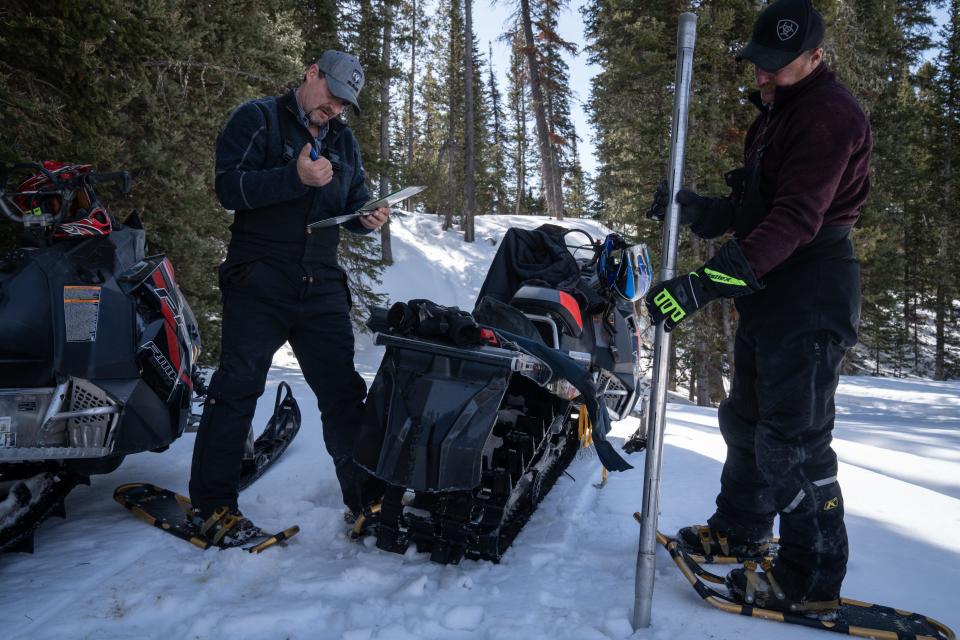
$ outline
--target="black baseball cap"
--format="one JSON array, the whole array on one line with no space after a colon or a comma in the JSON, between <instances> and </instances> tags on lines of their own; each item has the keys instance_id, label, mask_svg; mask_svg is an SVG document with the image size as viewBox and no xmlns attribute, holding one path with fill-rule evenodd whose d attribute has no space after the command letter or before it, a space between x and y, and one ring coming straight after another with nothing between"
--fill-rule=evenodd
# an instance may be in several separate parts
<instances>
[{"instance_id":1,"label":"black baseball cap","mask_svg":"<svg viewBox=\"0 0 960 640\"><path fill-rule=\"evenodd\" d=\"M751 40L736 57L737 62L745 59L749 60L765 71L775 72L789 64L805 51L816 48L822 42L825 29L822 15L812 7L810 0L777 0L766 8L758 17L754 25Z\"/></svg>"}]
</instances>

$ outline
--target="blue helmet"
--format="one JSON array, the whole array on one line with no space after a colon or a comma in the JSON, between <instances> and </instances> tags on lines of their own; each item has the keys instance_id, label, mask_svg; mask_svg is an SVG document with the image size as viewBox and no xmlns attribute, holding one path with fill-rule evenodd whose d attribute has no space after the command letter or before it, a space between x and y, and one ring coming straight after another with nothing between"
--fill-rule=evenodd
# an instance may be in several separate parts
<instances>
[{"instance_id":1,"label":"blue helmet","mask_svg":"<svg viewBox=\"0 0 960 640\"><path fill-rule=\"evenodd\" d=\"M652 283L652 268L648 249L645 244L631 245L618 233L611 233L603 241L597 263L597 272L599 277L601 288L611 291L620 297L631 302L639 299L645 295Z\"/></svg>"}]
</instances>

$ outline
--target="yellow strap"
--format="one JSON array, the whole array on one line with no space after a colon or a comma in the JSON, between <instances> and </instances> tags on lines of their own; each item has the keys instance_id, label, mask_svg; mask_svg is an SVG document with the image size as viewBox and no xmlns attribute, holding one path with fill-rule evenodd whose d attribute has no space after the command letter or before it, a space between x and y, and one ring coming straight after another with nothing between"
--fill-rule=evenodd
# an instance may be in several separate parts
<instances>
[{"instance_id":1,"label":"yellow strap","mask_svg":"<svg viewBox=\"0 0 960 640\"><path fill-rule=\"evenodd\" d=\"M578 435L582 448L586 449L593 443L592 435L592 426L587 409L585 405L580 405L578 413Z\"/></svg>"},{"instance_id":2,"label":"yellow strap","mask_svg":"<svg viewBox=\"0 0 960 640\"><path fill-rule=\"evenodd\" d=\"M586 405L580 404L578 411L578 436L582 449L588 449L593 443L592 430L592 425ZM607 481L607 469L602 466L602 480L600 484L601 487L605 485Z\"/></svg>"},{"instance_id":3,"label":"yellow strap","mask_svg":"<svg viewBox=\"0 0 960 640\"><path fill-rule=\"evenodd\" d=\"M730 552L729 542L726 535L718 532L717 535L717 540L722 551L724 555L729 556Z\"/></svg>"},{"instance_id":4,"label":"yellow strap","mask_svg":"<svg viewBox=\"0 0 960 640\"><path fill-rule=\"evenodd\" d=\"M203 523L200 529L200 534L205 535L228 513L228 509L225 507L220 507L214 511L210 517Z\"/></svg>"}]
</instances>

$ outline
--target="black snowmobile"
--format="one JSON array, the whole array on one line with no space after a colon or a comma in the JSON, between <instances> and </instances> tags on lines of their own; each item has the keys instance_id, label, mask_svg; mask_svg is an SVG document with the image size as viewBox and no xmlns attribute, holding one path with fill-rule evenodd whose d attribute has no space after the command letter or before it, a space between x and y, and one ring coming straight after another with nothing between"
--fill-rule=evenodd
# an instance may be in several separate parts
<instances>
[{"instance_id":1,"label":"black snowmobile","mask_svg":"<svg viewBox=\"0 0 960 640\"><path fill-rule=\"evenodd\" d=\"M189 427L194 399L205 392L197 365L201 344L196 319L176 283L172 265L164 255L146 255L145 233L135 214L119 225L98 199L93 186L113 182L125 193L131 188L129 173L93 173L90 166L48 162L16 165L0 176L0 210L20 228L20 247L0 257L0 550L33 551L33 532L48 515L64 515L64 498L79 483L89 484L89 476L116 470L126 455L146 451L162 452ZM283 405L294 420L285 420L283 435L270 428L254 445L251 436L244 468L246 484L255 479L295 435L300 415L291 396Z\"/></svg>"},{"instance_id":2,"label":"black snowmobile","mask_svg":"<svg viewBox=\"0 0 960 640\"><path fill-rule=\"evenodd\" d=\"M610 420L628 417L638 400L638 326L633 303L645 293L651 282L650 257L644 246L632 246L615 233L598 243L583 231L545 225L534 231L512 229L506 233L471 314L422 300L394 304L390 309L375 309L369 324L386 352L367 399L367 410L356 453L358 461L388 484L376 520L377 547L402 554L411 542L437 562L454 564L464 558L498 560L590 434L604 469L621 471L631 468L605 439Z\"/></svg>"}]
</instances>

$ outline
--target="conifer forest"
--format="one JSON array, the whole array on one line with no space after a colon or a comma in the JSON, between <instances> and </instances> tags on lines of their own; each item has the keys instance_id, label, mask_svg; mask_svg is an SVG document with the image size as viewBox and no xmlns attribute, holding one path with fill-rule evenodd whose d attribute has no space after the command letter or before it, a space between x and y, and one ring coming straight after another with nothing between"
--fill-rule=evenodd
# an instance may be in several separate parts
<instances>
[{"instance_id":1,"label":"conifer forest","mask_svg":"<svg viewBox=\"0 0 960 640\"><path fill-rule=\"evenodd\" d=\"M152 252L166 252L177 269L177 278L200 321L207 358L216 358L220 302L216 271L225 254L229 222L213 192L213 146L219 128L237 104L298 85L305 68L328 48L357 54L366 72L361 115L344 114L359 140L371 193L417 184L429 188L407 207L439 216L446 228L474 242L474 216L512 214L594 218L651 248L657 269L662 229L645 215L657 183L667 175L678 15L693 10L698 18L684 184L703 194L726 195L723 173L742 164L744 134L756 113L745 97L754 88L753 65L733 61L765 3L759 0L595 0L573 7L568 0L495 0L510 11L496 43L510 47L507 59L493 56L491 43L475 34L478 21L487 20L488 0L237 0L233 2L169 0L6 0L0 7L0 163L4 165L52 159L95 164L98 171L131 171L134 187L128 195L102 194L117 220L137 211L147 229ZM872 191L853 236L862 268L863 304L859 346L844 365L848 373L947 378L960 376L960 180L953 177L960 164L960 0L813 0L827 21L826 60L867 111L873 131ZM699 405L719 402L732 357L736 311L727 301L711 306L674 333L674 379ZM342 234L341 259L351 275L355 309L376 300L369 286L392 260L389 225L373 237ZM679 252L679 272L702 264L723 240L704 241L683 230ZM568 64L577 56L598 68L589 86L572 86ZM584 30L581 43L563 39L557 23L572 12ZM14 246L16 229L0 225L0 253ZM592 143L595 171L584 170L584 141ZM578 130L572 114L585 111L590 128Z\"/></svg>"}]
</instances>

